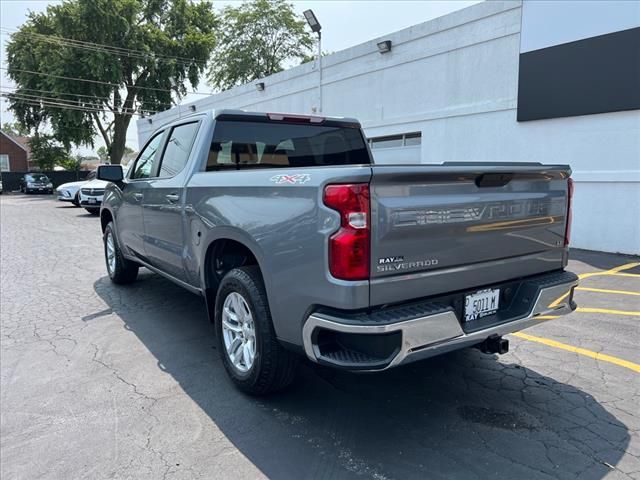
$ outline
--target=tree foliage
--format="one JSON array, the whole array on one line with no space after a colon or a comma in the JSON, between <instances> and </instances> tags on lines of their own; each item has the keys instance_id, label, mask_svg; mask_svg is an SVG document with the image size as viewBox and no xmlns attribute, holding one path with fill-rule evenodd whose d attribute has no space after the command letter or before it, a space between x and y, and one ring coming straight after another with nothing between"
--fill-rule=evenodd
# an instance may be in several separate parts
<instances>
[{"instance_id":1,"label":"tree foliage","mask_svg":"<svg viewBox=\"0 0 640 480\"><path fill-rule=\"evenodd\" d=\"M291 4L283 0L252 0L236 6L228 6L221 11L219 25L217 32L218 46L212 53L209 81L215 88L223 90L264 77L283 70L287 62L307 59L315 40L307 29L305 21L296 15Z\"/></svg>"},{"instance_id":2,"label":"tree foliage","mask_svg":"<svg viewBox=\"0 0 640 480\"><path fill-rule=\"evenodd\" d=\"M75 171L80 170L82 162L85 160L85 157L78 155L71 155L60 161L56 164L68 171Z\"/></svg>"},{"instance_id":3,"label":"tree foliage","mask_svg":"<svg viewBox=\"0 0 640 480\"><path fill-rule=\"evenodd\" d=\"M29 129L25 127L18 122L5 122L0 129L1 130L14 136L27 136L29 133Z\"/></svg>"},{"instance_id":4,"label":"tree foliage","mask_svg":"<svg viewBox=\"0 0 640 480\"><path fill-rule=\"evenodd\" d=\"M53 170L55 166L63 166L69 158L69 149L54 139L52 135L42 134L37 133L28 141L31 154L31 159L36 162L40 169L45 171L49 170Z\"/></svg>"},{"instance_id":5,"label":"tree foliage","mask_svg":"<svg viewBox=\"0 0 640 480\"><path fill-rule=\"evenodd\" d=\"M208 1L172 0L70 0L50 7L43 13L30 13L28 19L7 44L8 75L17 85L16 91L9 96L10 107L20 123L34 130L44 125L50 126L54 136L64 145L93 145L94 135L102 135L112 163L119 163L125 148L126 132L133 114L142 111L152 112L169 108L174 100L188 93L184 82L197 86L215 42L214 32L215 20L211 5Z\"/></svg>"}]
</instances>

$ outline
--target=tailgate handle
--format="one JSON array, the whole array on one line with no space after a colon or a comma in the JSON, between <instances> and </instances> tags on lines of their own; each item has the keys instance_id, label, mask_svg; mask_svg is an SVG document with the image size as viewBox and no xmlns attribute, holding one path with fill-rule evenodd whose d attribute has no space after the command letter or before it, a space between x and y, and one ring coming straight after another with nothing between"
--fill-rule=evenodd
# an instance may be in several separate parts
<instances>
[{"instance_id":1,"label":"tailgate handle","mask_svg":"<svg viewBox=\"0 0 640 480\"><path fill-rule=\"evenodd\" d=\"M475 180L477 187L500 187L505 185L509 183L512 179L514 175L513 173L488 173L477 176Z\"/></svg>"}]
</instances>

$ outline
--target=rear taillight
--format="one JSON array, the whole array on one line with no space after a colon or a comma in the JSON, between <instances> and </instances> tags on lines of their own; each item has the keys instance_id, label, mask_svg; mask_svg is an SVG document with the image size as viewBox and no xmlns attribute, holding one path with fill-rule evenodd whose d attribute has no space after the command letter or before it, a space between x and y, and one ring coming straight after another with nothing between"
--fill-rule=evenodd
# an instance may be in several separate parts
<instances>
[{"instance_id":1,"label":"rear taillight","mask_svg":"<svg viewBox=\"0 0 640 480\"><path fill-rule=\"evenodd\" d=\"M567 246L569 245L571 233L572 213L572 199L574 191L574 183L572 178L568 178L567 205L567 211L566 224L564 244Z\"/></svg>"},{"instance_id":2,"label":"rear taillight","mask_svg":"<svg viewBox=\"0 0 640 480\"><path fill-rule=\"evenodd\" d=\"M346 280L364 280L369 278L370 250L370 231L369 218L370 214L369 199L369 186L365 183L349 184L328 185L324 191L324 204L340 213L341 221L340 229L329 238L329 268L332 275L336 278Z\"/></svg>"}]
</instances>

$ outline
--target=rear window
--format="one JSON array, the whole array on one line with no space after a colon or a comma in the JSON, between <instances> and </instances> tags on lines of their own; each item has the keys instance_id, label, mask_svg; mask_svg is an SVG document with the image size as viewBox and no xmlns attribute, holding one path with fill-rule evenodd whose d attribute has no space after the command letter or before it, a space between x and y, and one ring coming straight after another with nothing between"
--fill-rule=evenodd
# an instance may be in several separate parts
<instances>
[{"instance_id":1,"label":"rear window","mask_svg":"<svg viewBox=\"0 0 640 480\"><path fill-rule=\"evenodd\" d=\"M226 169L296 167L367 164L371 163L363 137L359 129L346 127L283 123L239 121L217 121L207 163L207 171Z\"/></svg>"},{"instance_id":2,"label":"rear window","mask_svg":"<svg viewBox=\"0 0 640 480\"><path fill-rule=\"evenodd\" d=\"M48 177L44 175L40 174L35 174L31 175L26 175L27 181L47 182L49 181Z\"/></svg>"}]
</instances>

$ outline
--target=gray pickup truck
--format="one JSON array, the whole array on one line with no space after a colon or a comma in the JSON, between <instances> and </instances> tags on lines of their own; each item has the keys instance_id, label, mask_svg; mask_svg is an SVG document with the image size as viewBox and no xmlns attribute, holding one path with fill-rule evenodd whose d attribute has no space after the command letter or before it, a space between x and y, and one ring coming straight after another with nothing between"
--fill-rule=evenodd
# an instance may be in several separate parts
<instances>
[{"instance_id":1,"label":"gray pickup truck","mask_svg":"<svg viewBox=\"0 0 640 480\"><path fill-rule=\"evenodd\" d=\"M446 163L435 165L375 165L358 121L351 119L221 110L188 116L159 128L148 141L124 179L120 166L100 166L97 177L109 181L100 212L108 274L115 284L134 282L141 265L204 297L216 334L221 359L234 383L247 393L262 394L283 388L293 380L296 361L301 354L322 365L356 371L382 370L456 349L475 346L488 353L505 353L509 342L501 336L574 311L573 290L579 278L563 269L567 266L572 186L569 166L532 163Z\"/></svg>"}]
</instances>

